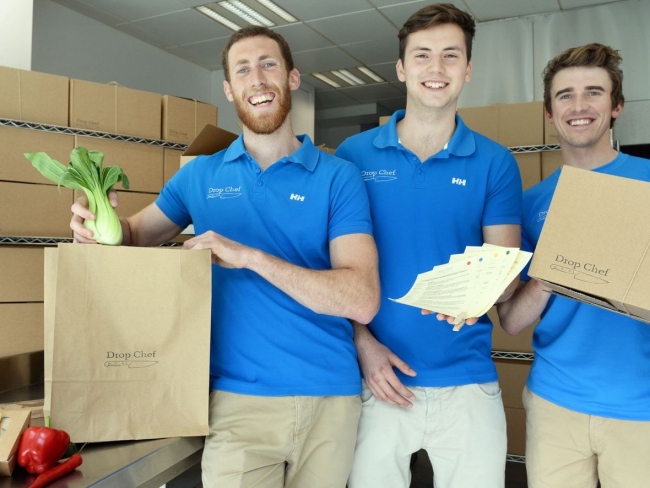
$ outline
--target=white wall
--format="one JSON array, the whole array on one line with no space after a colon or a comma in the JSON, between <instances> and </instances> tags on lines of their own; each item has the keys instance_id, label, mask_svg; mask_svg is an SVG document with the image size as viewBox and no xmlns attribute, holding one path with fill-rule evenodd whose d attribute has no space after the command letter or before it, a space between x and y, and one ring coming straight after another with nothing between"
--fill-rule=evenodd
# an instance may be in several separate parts
<instances>
[{"instance_id":1,"label":"white wall","mask_svg":"<svg viewBox=\"0 0 650 488\"><path fill-rule=\"evenodd\" d=\"M15 68L29 70L31 69L32 34L32 24L33 0L2 0L0 3L0 45L4 47L0 51L0 65Z\"/></svg>"},{"instance_id":2,"label":"white wall","mask_svg":"<svg viewBox=\"0 0 650 488\"><path fill-rule=\"evenodd\" d=\"M130 88L196 99L219 106L218 126L235 133L239 133L238 119L234 107L225 97L222 86L223 74L221 70L212 72L175 56L60 5L47 0L34 0L32 49L31 58L31 69L38 71L102 83L115 81ZM309 134L313 139L314 127L314 89L304 83L294 98L292 118L296 132ZM0 0L0 7L6 2L31 4L31 0Z\"/></svg>"},{"instance_id":3,"label":"white wall","mask_svg":"<svg viewBox=\"0 0 650 488\"><path fill-rule=\"evenodd\" d=\"M115 81L130 88L190 98L211 103L211 82L210 71L188 62L155 47L48 0L34 0L32 70L102 83Z\"/></svg>"}]
</instances>

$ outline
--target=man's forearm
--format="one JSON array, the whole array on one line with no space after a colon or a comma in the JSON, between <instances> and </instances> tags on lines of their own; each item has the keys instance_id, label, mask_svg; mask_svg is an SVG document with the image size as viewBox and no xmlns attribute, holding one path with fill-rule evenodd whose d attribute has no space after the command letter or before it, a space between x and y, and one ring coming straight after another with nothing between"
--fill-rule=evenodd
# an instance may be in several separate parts
<instances>
[{"instance_id":1,"label":"man's forearm","mask_svg":"<svg viewBox=\"0 0 650 488\"><path fill-rule=\"evenodd\" d=\"M369 323L378 310L380 294L376 268L365 264L359 268L345 267L328 270L315 270L298 266L253 248L246 267L255 272L304 306L318 313L343 317L363 323Z\"/></svg>"}]
</instances>

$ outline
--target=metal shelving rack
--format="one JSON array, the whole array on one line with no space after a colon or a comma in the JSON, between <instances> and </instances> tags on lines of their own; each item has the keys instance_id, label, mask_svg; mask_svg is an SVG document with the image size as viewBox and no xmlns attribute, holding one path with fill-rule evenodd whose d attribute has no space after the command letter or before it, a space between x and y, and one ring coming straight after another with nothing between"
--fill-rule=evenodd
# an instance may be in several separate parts
<instances>
[{"instance_id":1,"label":"metal shelving rack","mask_svg":"<svg viewBox=\"0 0 650 488\"><path fill-rule=\"evenodd\" d=\"M130 136L66 127L51 125L0 118L0 126L7 127L21 128L70 135L85 136L111 140L137 143L150 145L173 149L185 150L188 146L184 144L160 140L143 138L135 136Z\"/></svg>"}]
</instances>

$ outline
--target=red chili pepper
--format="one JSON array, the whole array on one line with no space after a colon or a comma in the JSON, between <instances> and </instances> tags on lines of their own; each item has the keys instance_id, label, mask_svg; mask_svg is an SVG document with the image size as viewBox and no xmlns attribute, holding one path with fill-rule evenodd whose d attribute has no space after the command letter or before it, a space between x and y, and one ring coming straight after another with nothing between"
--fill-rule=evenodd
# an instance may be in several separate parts
<instances>
[{"instance_id":1,"label":"red chili pepper","mask_svg":"<svg viewBox=\"0 0 650 488\"><path fill-rule=\"evenodd\" d=\"M74 454L65 461L60 463L52 468L39 475L31 485L29 488L41 488L56 480L73 471L82 464L82 457L78 454Z\"/></svg>"},{"instance_id":2,"label":"red chili pepper","mask_svg":"<svg viewBox=\"0 0 650 488\"><path fill-rule=\"evenodd\" d=\"M41 474L56 465L66 451L70 442L70 437L65 431L53 429L48 427L30 427L23 434L20 442L17 460L18 464L23 467L30 473Z\"/></svg>"}]
</instances>

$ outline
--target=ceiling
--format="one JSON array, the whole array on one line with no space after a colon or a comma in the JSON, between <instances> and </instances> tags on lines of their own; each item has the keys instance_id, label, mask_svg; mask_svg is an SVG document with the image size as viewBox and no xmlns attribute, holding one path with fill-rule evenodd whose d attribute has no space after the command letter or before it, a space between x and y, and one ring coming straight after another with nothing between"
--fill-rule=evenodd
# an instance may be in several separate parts
<instances>
[{"instance_id":1,"label":"ceiling","mask_svg":"<svg viewBox=\"0 0 650 488\"><path fill-rule=\"evenodd\" d=\"M295 63L304 82L316 88L316 114L336 113L336 117L320 117L324 123L346 117L346 112L360 124L377 121L377 116L389 114L405 105L405 92L395 73L398 45L397 36L398 30L411 14L432 1L426 0L274 0L276 4L296 18L298 22L271 27L285 37L292 49ZM197 6L218 4L208 0L54 0L55 2L209 70L221 70L221 51L233 31L195 10ZM478 23L610 3L614 0L447 0L461 9L470 12ZM313 76L314 72L324 73L345 68L365 81L366 85L352 86L334 76L328 75L340 84L341 88L334 88ZM377 83L355 69L363 65L386 81ZM248 6L257 6L257 0L241 0ZM238 21L242 27L245 22Z\"/></svg>"}]
</instances>

